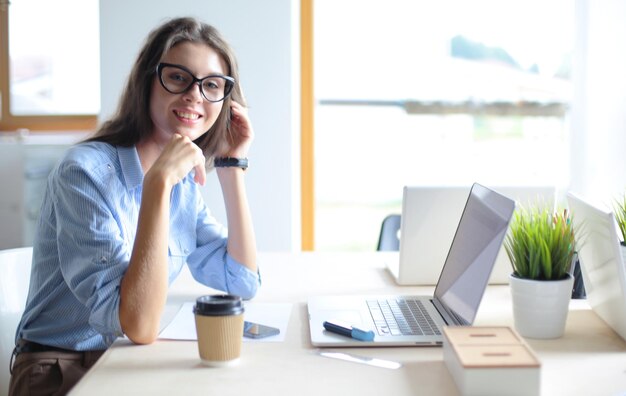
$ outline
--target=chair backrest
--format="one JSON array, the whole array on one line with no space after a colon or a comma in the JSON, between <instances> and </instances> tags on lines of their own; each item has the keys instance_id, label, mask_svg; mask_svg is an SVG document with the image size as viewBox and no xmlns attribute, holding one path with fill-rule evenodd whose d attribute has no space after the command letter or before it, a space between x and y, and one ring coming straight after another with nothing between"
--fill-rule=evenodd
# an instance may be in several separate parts
<instances>
[{"instance_id":1,"label":"chair backrest","mask_svg":"<svg viewBox=\"0 0 626 396\"><path fill-rule=\"evenodd\" d=\"M377 249L379 251L398 251L400 242L399 235L401 223L401 215L397 214L393 214L386 216L382 223L380 233Z\"/></svg>"},{"instance_id":2,"label":"chair backrest","mask_svg":"<svg viewBox=\"0 0 626 396\"><path fill-rule=\"evenodd\" d=\"M0 365L0 396L7 395L10 380L9 367L10 358L15 344L15 332L24 309L29 287L32 256L32 247L0 250Z\"/></svg>"}]
</instances>

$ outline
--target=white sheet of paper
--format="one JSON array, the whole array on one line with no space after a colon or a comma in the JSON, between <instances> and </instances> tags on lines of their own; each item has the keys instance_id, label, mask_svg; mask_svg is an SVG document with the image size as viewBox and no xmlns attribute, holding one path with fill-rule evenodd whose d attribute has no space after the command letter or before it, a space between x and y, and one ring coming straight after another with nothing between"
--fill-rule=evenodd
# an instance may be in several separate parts
<instances>
[{"instance_id":1,"label":"white sheet of paper","mask_svg":"<svg viewBox=\"0 0 626 396\"><path fill-rule=\"evenodd\" d=\"M403 366L402 364L394 361L385 360L381 359L365 357L347 353L323 350L319 350L315 352L324 357L332 358L358 363L370 365L372 366L390 369L397 369Z\"/></svg>"},{"instance_id":2,"label":"white sheet of paper","mask_svg":"<svg viewBox=\"0 0 626 396\"><path fill-rule=\"evenodd\" d=\"M279 335L258 339L243 338L244 342L280 342L284 341L292 307L292 303L266 303L248 302L244 304L245 309L244 316L244 320L274 327L281 329ZM197 338L193 308L195 302L185 302L173 319L159 335L159 339L182 340L197 340Z\"/></svg>"}]
</instances>

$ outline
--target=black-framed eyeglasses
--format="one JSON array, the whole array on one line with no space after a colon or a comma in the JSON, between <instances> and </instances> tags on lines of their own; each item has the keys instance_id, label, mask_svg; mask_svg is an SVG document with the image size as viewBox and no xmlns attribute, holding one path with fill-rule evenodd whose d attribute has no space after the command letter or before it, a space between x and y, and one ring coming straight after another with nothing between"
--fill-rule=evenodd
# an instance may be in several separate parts
<instances>
[{"instance_id":1,"label":"black-framed eyeglasses","mask_svg":"<svg viewBox=\"0 0 626 396\"><path fill-rule=\"evenodd\" d=\"M198 84L203 97L210 102L219 102L225 99L231 92L235 83L235 79L229 76L216 74L207 76L202 78L196 78L191 71L181 65L165 63L159 63L156 70L160 82L164 89L173 94L180 94L188 91L194 84Z\"/></svg>"}]
</instances>

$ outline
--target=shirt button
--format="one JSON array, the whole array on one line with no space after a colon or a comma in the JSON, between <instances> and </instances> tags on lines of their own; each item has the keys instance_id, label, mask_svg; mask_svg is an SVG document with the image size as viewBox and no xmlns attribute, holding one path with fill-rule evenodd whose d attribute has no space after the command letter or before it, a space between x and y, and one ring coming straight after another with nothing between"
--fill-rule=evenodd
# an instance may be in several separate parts
<instances>
[{"instance_id":1,"label":"shirt button","mask_svg":"<svg viewBox=\"0 0 626 396\"><path fill-rule=\"evenodd\" d=\"M189 253L189 249L186 248L183 250L185 254L188 254Z\"/></svg>"}]
</instances>

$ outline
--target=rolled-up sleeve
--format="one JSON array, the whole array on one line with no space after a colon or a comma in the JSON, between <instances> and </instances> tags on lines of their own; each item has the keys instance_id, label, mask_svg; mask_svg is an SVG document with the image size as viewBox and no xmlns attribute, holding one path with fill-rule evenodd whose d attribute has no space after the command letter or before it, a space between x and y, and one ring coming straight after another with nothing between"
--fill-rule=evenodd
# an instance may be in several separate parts
<instances>
[{"instance_id":1,"label":"rolled-up sleeve","mask_svg":"<svg viewBox=\"0 0 626 396\"><path fill-rule=\"evenodd\" d=\"M95 169L86 170L75 164L69 163L63 165L55 185L54 208L57 228L58 250L61 272L68 286L76 299L89 310L88 322L95 330L104 335L119 336L123 334L119 319L120 283L127 268L130 255L129 247L122 236L119 222L106 204L102 186L107 184L107 179L116 177L113 169L105 164Z\"/></svg>"},{"instance_id":2,"label":"rolled-up sleeve","mask_svg":"<svg viewBox=\"0 0 626 396\"><path fill-rule=\"evenodd\" d=\"M199 282L207 286L233 294L237 295L245 299L253 298L256 294L260 283L259 273L252 271L229 255L227 251L227 230L210 215L201 197L197 195L196 206L197 220L196 225L197 247L187 258L187 263L194 278Z\"/></svg>"},{"instance_id":3,"label":"rolled-up sleeve","mask_svg":"<svg viewBox=\"0 0 626 396\"><path fill-rule=\"evenodd\" d=\"M231 256L226 253L225 247L214 250L210 244L198 248L188 256L187 262L194 279L207 286L232 294L237 295L245 299L250 299L255 296L259 285L259 275L235 260Z\"/></svg>"}]
</instances>

